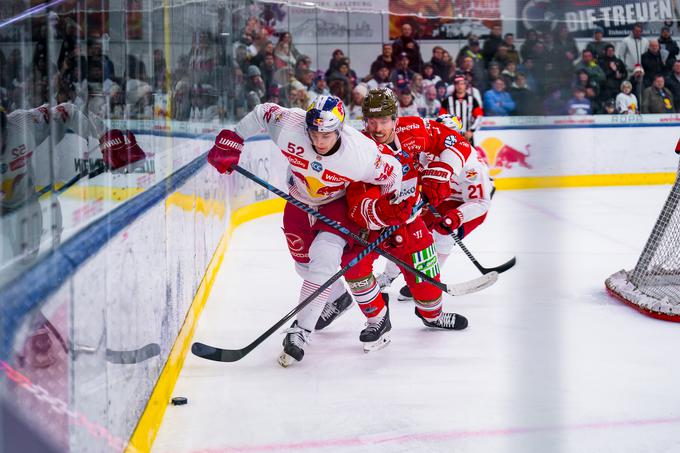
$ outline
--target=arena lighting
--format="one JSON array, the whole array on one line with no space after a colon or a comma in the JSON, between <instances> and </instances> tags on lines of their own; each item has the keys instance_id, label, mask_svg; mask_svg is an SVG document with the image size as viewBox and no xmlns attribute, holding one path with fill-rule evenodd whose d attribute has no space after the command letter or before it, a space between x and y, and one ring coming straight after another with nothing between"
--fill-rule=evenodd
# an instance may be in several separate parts
<instances>
[{"instance_id":1,"label":"arena lighting","mask_svg":"<svg viewBox=\"0 0 680 453\"><path fill-rule=\"evenodd\" d=\"M4 22L0 23L0 29L13 23L19 21L36 13L38 13L50 7L64 2L66 0L53 0L53 1L40 5L31 8Z\"/></svg>"}]
</instances>

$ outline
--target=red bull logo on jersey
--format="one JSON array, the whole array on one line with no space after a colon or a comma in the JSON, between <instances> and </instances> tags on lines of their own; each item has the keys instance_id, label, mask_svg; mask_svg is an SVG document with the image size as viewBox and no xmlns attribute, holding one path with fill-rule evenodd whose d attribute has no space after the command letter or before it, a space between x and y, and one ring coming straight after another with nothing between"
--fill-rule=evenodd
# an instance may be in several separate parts
<instances>
[{"instance_id":1,"label":"red bull logo on jersey","mask_svg":"<svg viewBox=\"0 0 680 453\"><path fill-rule=\"evenodd\" d=\"M497 175L505 169L510 169L520 167L531 169L532 167L528 160L530 156L530 145L526 144L523 152L495 137L489 137L482 141L479 147L477 147L478 152L482 158L486 158L490 171L492 177Z\"/></svg>"},{"instance_id":2,"label":"red bull logo on jersey","mask_svg":"<svg viewBox=\"0 0 680 453\"><path fill-rule=\"evenodd\" d=\"M477 171L473 169L468 169L470 170L466 170L466 172L465 177L467 181L474 181L476 180L478 176L478 172Z\"/></svg>"},{"instance_id":3,"label":"red bull logo on jersey","mask_svg":"<svg viewBox=\"0 0 680 453\"><path fill-rule=\"evenodd\" d=\"M316 193L318 196L325 197L329 197L345 189L345 185L340 185L338 186L323 186L317 189Z\"/></svg>"}]
</instances>

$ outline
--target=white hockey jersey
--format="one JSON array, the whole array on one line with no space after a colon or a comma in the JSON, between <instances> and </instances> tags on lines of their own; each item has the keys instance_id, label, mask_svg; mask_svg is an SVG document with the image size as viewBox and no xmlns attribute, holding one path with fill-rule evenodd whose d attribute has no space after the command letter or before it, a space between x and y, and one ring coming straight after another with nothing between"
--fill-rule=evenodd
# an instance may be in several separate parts
<instances>
[{"instance_id":1,"label":"white hockey jersey","mask_svg":"<svg viewBox=\"0 0 680 453\"><path fill-rule=\"evenodd\" d=\"M258 105L236 125L235 130L244 140L263 131L268 134L288 161L288 178L290 195L299 200L310 205L316 206L324 204L344 196L349 182L360 181L380 186L383 193L399 191L402 175L401 166L393 156L384 154L379 151L378 145L355 129L346 125L340 133L340 148L332 154L323 156L316 153L306 130L305 121L305 111L297 108L289 109L270 103Z\"/></svg>"},{"instance_id":2,"label":"white hockey jersey","mask_svg":"<svg viewBox=\"0 0 680 453\"><path fill-rule=\"evenodd\" d=\"M490 178L488 167L480 157L475 148L471 146L471 153L459 175L453 174L450 183L452 189L452 193L448 200L455 200L462 204L457 208L463 216L463 224L485 215L488 211L490 206L493 183ZM426 159L420 163L425 166L429 161Z\"/></svg>"},{"instance_id":3,"label":"white hockey jersey","mask_svg":"<svg viewBox=\"0 0 680 453\"><path fill-rule=\"evenodd\" d=\"M28 199L35 195L34 171L31 162L32 157L38 146L51 135L55 144L61 141L67 130L71 130L84 138L92 137L99 138L101 127L97 126L72 103L63 103L51 108L46 104L38 108L27 110L16 110L7 115L7 129L3 147L0 151L0 202L3 208L10 210L21 205Z\"/></svg>"}]
</instances>

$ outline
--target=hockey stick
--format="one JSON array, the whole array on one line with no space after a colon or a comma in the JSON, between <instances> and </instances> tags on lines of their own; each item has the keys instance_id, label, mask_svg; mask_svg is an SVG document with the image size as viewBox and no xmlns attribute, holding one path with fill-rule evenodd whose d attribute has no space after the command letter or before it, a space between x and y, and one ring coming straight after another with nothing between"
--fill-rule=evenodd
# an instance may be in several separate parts
<instances>
[{"instance_id":1,"label":"hockey stick","mask_svg":"<svg viewBox=\"0 0 680 453\"><path fill-rule=\"evenodd\" d=\"M395 231L400 227L398 226L392 226L387 229L372 243L316 290L301 302L280 320L255 340L244 348L234 350L215 347L198 342L193 343L192 348L192 353L199 357L210 360L222 362L234 362L243 358L306 306L310 303L360 261L375 249Z\"/></svg>"},{"instance_id":2,"label":"hockey stick","mask_svg":"<svg viewBox=\"0 0 680 453\"><path fill-rule=\"evenodd\" d=\"M459 246L464 253L472 262L477 269L483 274L488 274L494 272L500 274L514 267L516 263L516 257L514 257L505 263L495 267L489 268L483 267L476 259L455 232L451 228L447 227L446 228L449 234L454 240L457 246ZM441 216L437 210L433 206L428 204L429 210L436 216L441 218Z\"/></svg>"},{"instance_id":3,"label":"hockey stick","mask_svg":"<svg viewBox=\"0 0 680 453\"><path fill-rule=\"evenodd\" d=\"M61 186L59 189L55 190L52 184L49 184L40 190L36 192L38 198L51 191L53 191L56 195L60 195L71 187L86 176L88 179L93 178L103 173L107 170L106 167L100 167L92 172L88 173L83 172L76 175Z\"/></svg>"},{"instance_id":4,"label":"hockey stick","mask_svg":"<svg viewBox=\"0 0 680 453\"><path fill-rule=\"evenodd\" d=\"M436 280L423 272L389 253L379 248L375 248L375 252L436 287L453 296L458 296L476 292L494 284L497 280L498 274L490 271L475 279L455 284L446 284ZM364 246L369 246L368 242L345 227L338 222L323 215L286 193L278 189L247 170L235 164L232 168L237 172L261 186L281 197L294 206L315 217Z\"/></svg>"}]
</instances>

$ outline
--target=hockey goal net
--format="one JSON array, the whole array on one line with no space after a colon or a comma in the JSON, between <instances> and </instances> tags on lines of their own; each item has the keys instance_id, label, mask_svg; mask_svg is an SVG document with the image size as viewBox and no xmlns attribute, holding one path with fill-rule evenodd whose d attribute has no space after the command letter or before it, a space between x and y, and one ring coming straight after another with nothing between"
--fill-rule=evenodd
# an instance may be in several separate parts
<instances>
[{"instance_id":1,"label":"hockey goal net","mask_svg":"<svg viewBox=\"0 0 680 453\"><path fill-rule=\"evenodd\" d=\"M621 270L608 278L605 282L608 292L621 301L652 317L676 322L680 321L680 166L675 181L669 196L634 269L630 271Z\"/></svg>"}]
</instances>

